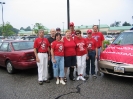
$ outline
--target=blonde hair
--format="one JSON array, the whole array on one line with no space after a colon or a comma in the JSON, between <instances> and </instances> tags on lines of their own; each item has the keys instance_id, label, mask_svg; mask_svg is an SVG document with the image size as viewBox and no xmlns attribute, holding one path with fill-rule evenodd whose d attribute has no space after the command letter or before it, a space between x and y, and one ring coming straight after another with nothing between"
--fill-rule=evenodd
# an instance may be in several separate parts
<instances>
[{"instance_id":1,"label":"blonde hair","mask_svg":"<svg viewBox=\"0 0 133 99\"><path fill-rule=\"evenodd\" d=\"M69 29L65 31L65 35L67 32L71 32Z\"/></svg>"}]
</instances>

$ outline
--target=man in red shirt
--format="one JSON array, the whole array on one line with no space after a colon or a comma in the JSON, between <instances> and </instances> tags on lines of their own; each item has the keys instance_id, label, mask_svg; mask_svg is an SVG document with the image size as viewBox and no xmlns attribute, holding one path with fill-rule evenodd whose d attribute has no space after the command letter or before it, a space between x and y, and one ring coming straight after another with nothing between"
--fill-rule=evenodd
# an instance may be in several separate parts
<instances>
[{"instance_id":1,"label":"man in red shirt","mask_svg":"<svg viewBox=\"0 0 133 99\"><path fill-rule=\"evenodd\" d=\"M97 44L98 48L97 46L98 50L98 54L97 61L97 66L98 68L97 75L101 76L99 75L101 75L100 70L98 65L98 61L100 56L100 54L103 50L103 45L104 47L103 41L104 43L104 37L102 33L97 30L99 30L97 25L95 25L94 24L93 29L92 37L96 40Z\"/></svg>"},{"instance_id":2,"label":"man in red shirt","mask_svg":"<svg viewBox=\"0 0 133 99\"><path fill-rule=\"evenodd\" d=\"M48 40L45 38L44 37L44 30L39 30L38 33L39 37L35 39L34 44L34 51L35 55L38 68L38 81L41 86L43 83L43 81L47 83L51 83L50 82L48 79L48 66L47 68L48 64L48 51L50 54L49 47L50 45Z\"/></svg>"},{"instance_id":3,"label":"man in red shirt","mask_svg":"<svg viewBox=\"0 0 133 99\"><path fill-rule=\"evenodd\" d=\"M93 38L92 37L92 30L87 30L87 35L89 36L85 39L87 44L87 51L88 55L87 53L86 67L86 77L89 77L90 67L90 62L91 64L91 76L92 74L94 78L96 78L95 71L95 58L97 58L97 43L95 39Z\"/></svg>"}]
</instances>

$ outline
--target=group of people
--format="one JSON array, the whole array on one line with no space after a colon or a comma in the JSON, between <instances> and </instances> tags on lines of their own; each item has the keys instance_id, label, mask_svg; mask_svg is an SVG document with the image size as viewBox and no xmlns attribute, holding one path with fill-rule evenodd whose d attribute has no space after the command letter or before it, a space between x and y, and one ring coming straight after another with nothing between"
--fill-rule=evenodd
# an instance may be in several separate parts
<instances>
[{"instance_id":1,"label":"group of people","mask_svg":"<svg viewBox=\"0 0 133 99\"><path fill-rule=\"evenodd\" d=\"M56 77L56 84L60 84L58 83L65 85L67 81L67 77L68 69L69 67L69 76L70 80L74 81L77 80L81 80L85 81L86 79L84 78L88 78L91 71L91 75L95 78L98 76L96 76L95 67L95 60L97 59L98 62L100 54L103 49L103 45L104 37L102 33L97 30L99 30L97 25L92 26L93 30L87 30L87 37L85 38L82 37L82 34L80 30L75 30L74 27L74 23L72 22L68 25L70 25L70 30L65 31L65 35L66 36L62 37L60 28L52 29L50 31L51 35L52 36L47 39L48 38L44 38L44 30L39 30L38 35L39 33L39 37L34 41L34 51L38 68L38 81L41 86L44 83L42 82L50 83L50 80ZM74 68L77 72L77 78L75 78L74 73ZM98 68L97 75L101 76L100 75L99 66ZM85 74L84 76L84 72L85 70ZM49 77L48 79L48 75L49 73Z\"/></svg>"}]
</instances>

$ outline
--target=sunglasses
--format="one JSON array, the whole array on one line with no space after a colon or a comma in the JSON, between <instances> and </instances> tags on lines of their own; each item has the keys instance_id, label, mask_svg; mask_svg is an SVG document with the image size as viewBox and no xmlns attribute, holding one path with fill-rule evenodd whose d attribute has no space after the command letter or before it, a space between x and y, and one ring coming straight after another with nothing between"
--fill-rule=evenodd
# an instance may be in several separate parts
<instances>
[{"instance_id":1,"label":"sunglasses","mask_svg":"<svg viewBox=\"0 0 133 99\"><path fill-rule=\"evenodd\" d=\"M76 34L82 34L78 32L77 32Z\"/></svg>"}]
</instances>

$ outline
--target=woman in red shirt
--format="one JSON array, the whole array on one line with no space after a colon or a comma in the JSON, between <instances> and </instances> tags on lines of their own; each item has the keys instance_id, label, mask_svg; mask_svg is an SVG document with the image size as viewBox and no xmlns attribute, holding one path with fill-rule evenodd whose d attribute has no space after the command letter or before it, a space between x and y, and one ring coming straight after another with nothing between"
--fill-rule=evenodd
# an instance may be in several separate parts
<instances>
[{"instance_id":1,"label":"woman in red shirt","mask_svg":"<svg viewBox=\"0 0 133 99\"><path fill-rule=\"evenodd\" d=\"M55 39L57 39L51 43L51 52L53 65L54 73L54 77L58 78L57 79L56 84L59 84L59 82L64 85L67 84L63 81L64 73L64 46L62 41L61 40L61 34L60 33L56 33L55 35ZM60 81L59 79L60 76Z\"/></svg>"},{"instance_id":2,"label":"woman in red shirt","mask_svg":"<svg viewBox=\"0 0 133 99\"><path fill-rule=\"evenodd\" d=\"M86 79L83 77L83 73L86 63L86 52L87 54L86 47L86 42L84 38L82 38L81 33L81 31L80 30L76 30L76 35L78 36L74 38L74 40L76 44L76 55L77 61L78 75L77 80L81 79L82 80L84 81Z\"/></svg>"},{"instance_id":3,"label":"woman in red shirt","mask_svg":"<svg viewBox=\"0 0 133 99\"><path fill-rule=\"evenodd\" d=\"M87 46L87 50L88 54L87 55L86 68L86 77L89 77L90 67L90 61L91 63L91 76L92 74L94 78L96 78L95 71L95 58L97 58L97 44L95 39L93 38L92 37L92 30L87 30L87 33L88 37L86 39Z\"/></svg>"},{"instance_id":4,"label":"woman in red shirt","mask_svg":"<svg viewBox=\"0 0 133 99\"><path fill-rule=\"evenodd\" d=\"M74 82L75 79L73 75L74 70L74 66L76 66L76 45L72 37L71 36L71 32L72 31L68 30L67 29L65 37L63 38L64 46L64 52L65 66L65 74L64 81L67 81L66 76L68 67L73 67L71 68L70 68L70 72L69 76L70 80L73 80Z\"/></svg>"}]
</instances>

